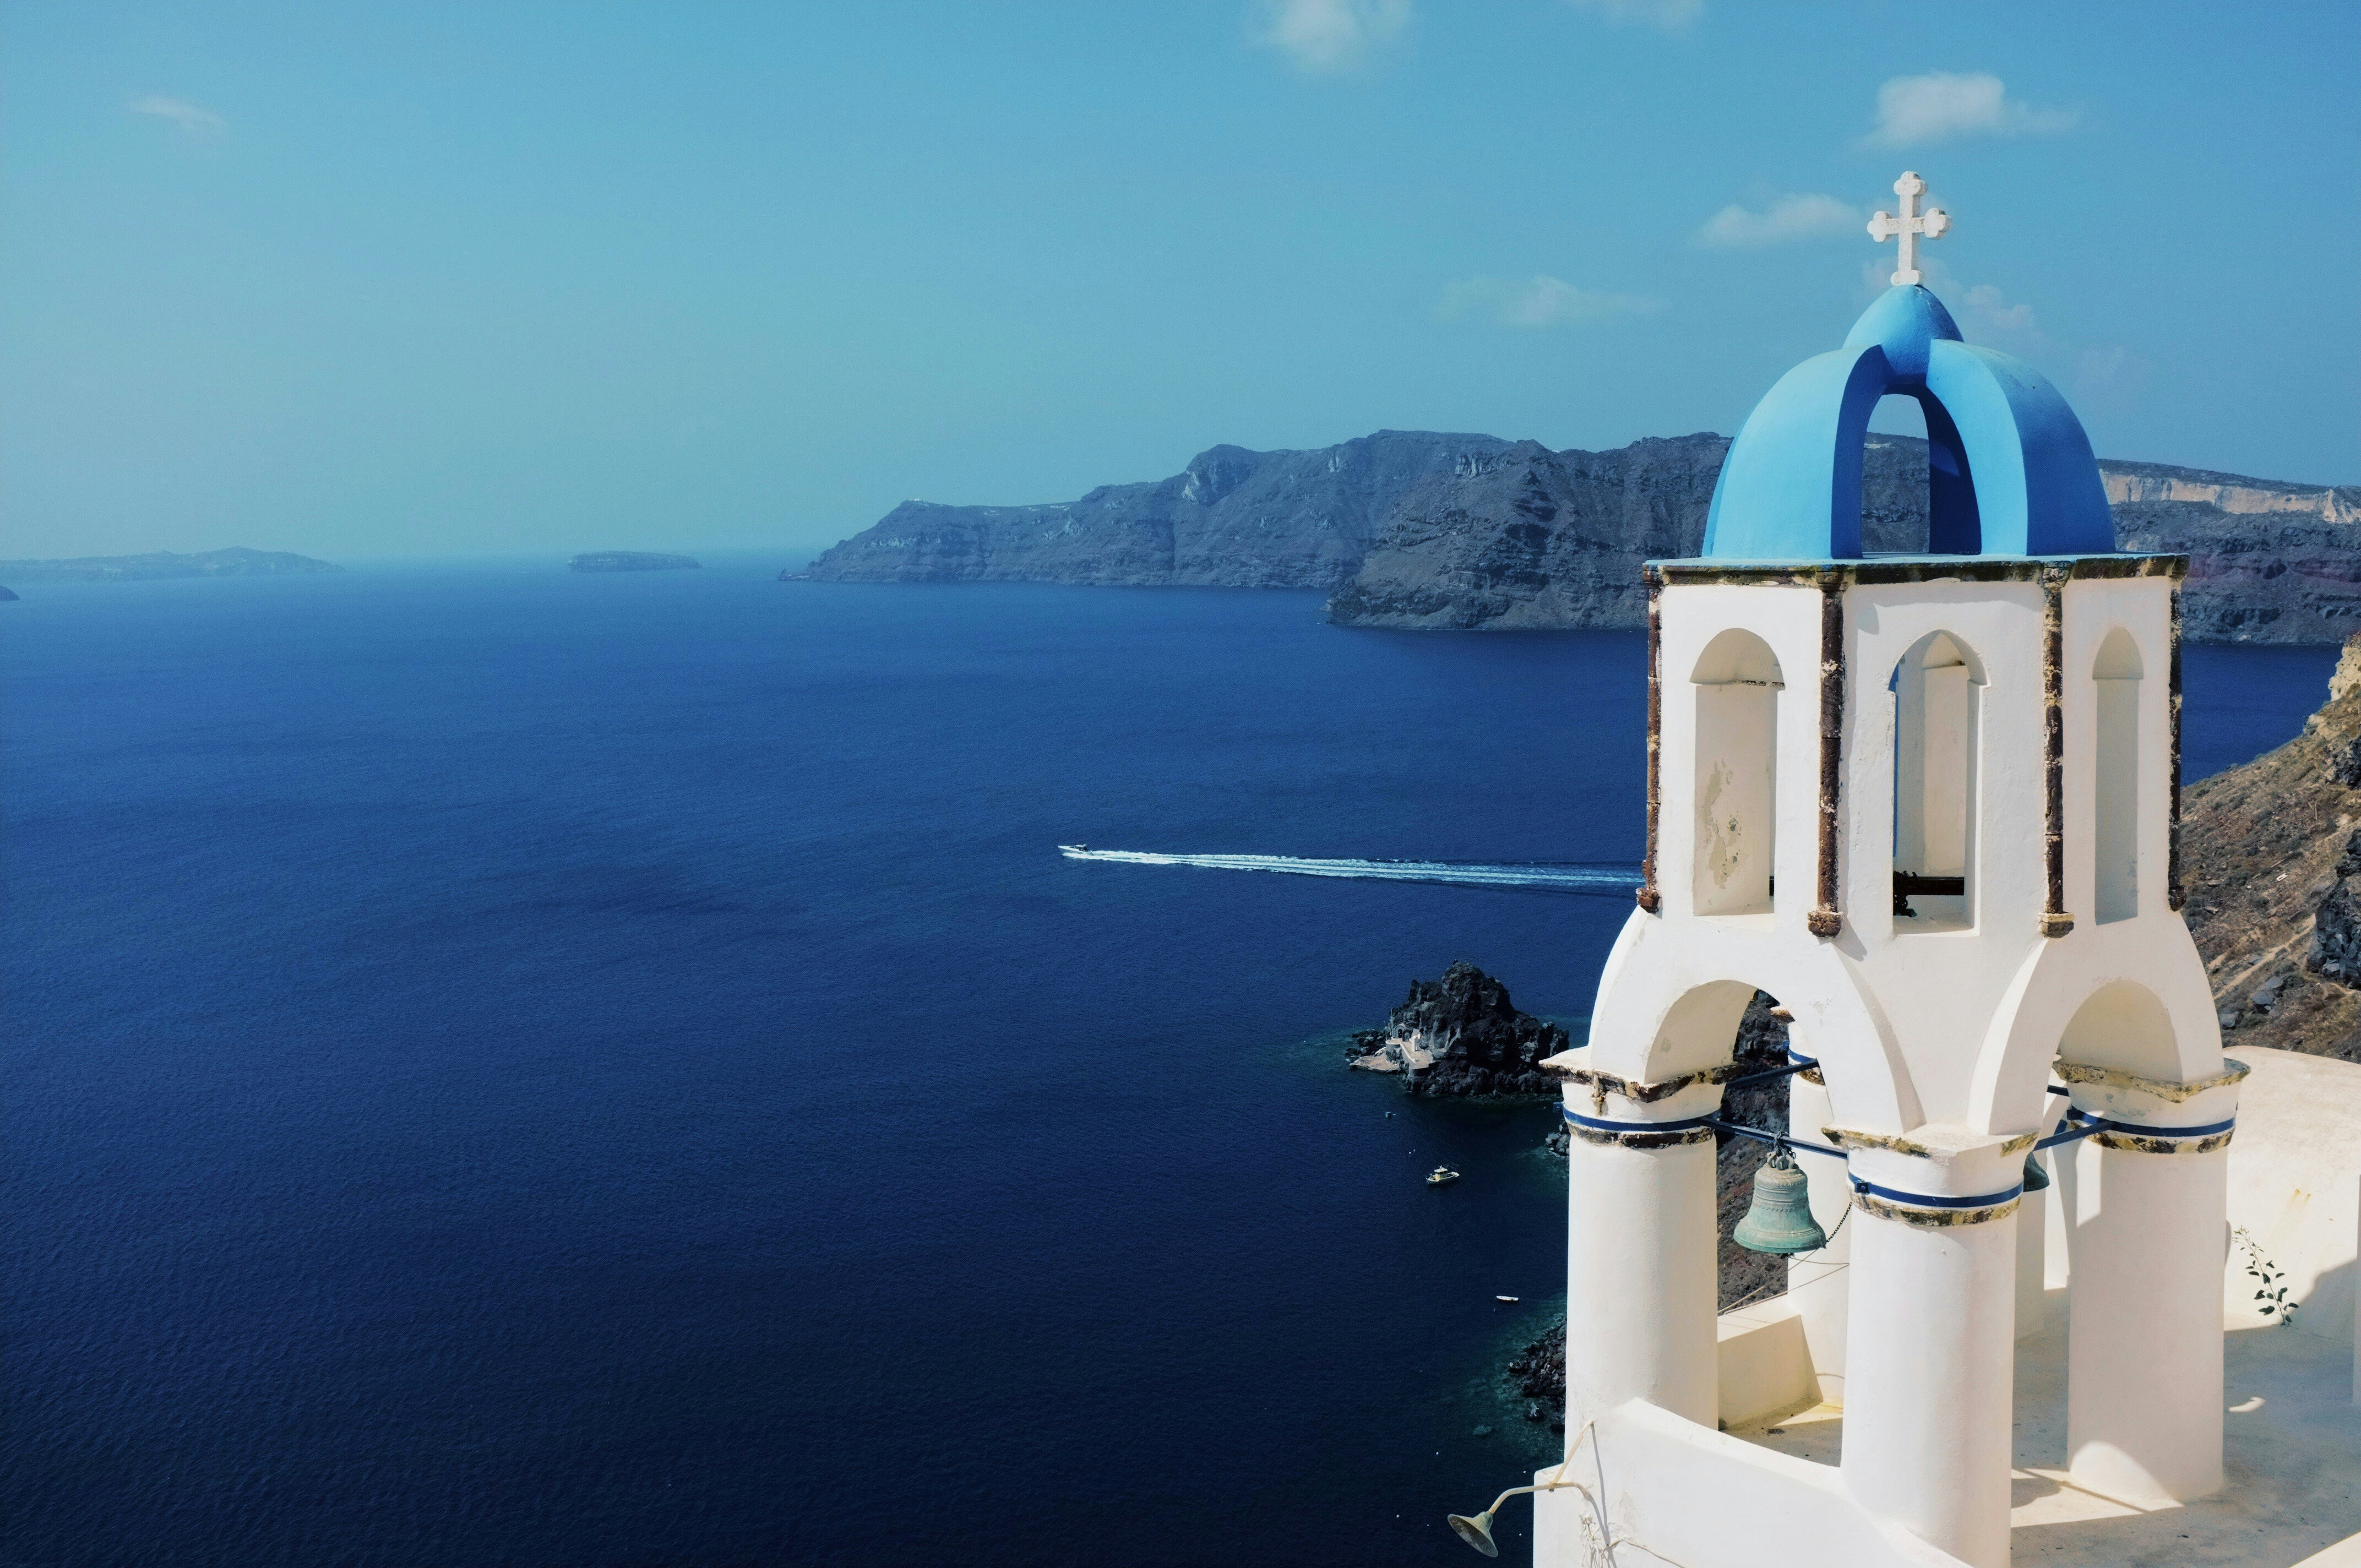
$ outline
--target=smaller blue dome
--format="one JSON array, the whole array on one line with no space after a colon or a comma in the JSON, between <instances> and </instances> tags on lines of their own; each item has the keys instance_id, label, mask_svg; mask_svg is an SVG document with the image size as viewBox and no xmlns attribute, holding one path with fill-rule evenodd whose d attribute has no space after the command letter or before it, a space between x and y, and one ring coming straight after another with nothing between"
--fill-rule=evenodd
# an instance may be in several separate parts
<instances>
[{"instance_id":1,"label":"smaller blue dome","mask_svg":"<svg viewBox=\"0 0 2361 1568\"><path fill-rule=\"evenodd\" d=\"M1870 416L1883 395L1911 396L1925 413L1930 448L1929 554L2015 556L2105 554L2115 550L2113 518L2087 436L2064 398L2034 368L1993 350L1968 345L1943 303L1922 286L1897 286L1880 297L1857 321L1842 348L1818 355L1790 370L1759 403L1735 438L1716 485L1703 550L1707 558L1757 561L1816 561L1859 558L1861 453Z\"/></svg>"},{"instance_id":2,"label":"smaller blue dome","mask_svg":"<svg viewBox=\"0 0 2361 1568\"><path fill-rule=\"evenodd\" d=\"M1892 287L1862 313L1843 343L1849 350L1874 345L1883 350L1890 370L1898 378L1914 378L1922 386L1927 372L1930 345L1934 340L1964 341L1956 323L1938 299L1921 285Z\"/></svg>"}]
</instances>

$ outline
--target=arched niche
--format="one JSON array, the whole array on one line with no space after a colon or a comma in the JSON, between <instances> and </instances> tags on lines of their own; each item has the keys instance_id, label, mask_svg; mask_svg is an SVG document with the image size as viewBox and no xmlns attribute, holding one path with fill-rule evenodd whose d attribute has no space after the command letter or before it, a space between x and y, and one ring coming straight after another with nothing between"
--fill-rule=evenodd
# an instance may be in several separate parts
<instances>
[{"instance_id":1,"label":"arched niche","mask_svg":"<svg viewBox=\"0 0 2361 1568\"><path fill-rule=\"evenodd\" d=\"M2169 1012L2159 998L2145 986L2128 980L2112 981L2094 992L2075 1010L2061 1034L2058 1054L2063 1059L2083 1065L2111 1069L2147 1078L2171 1080L2182 1078L2180 1057Z\"/></svg>"},{"instance_id":2,"label":"arched niche","mask_svg":"<svg viewBox=\"0 0 2361 1568\"><path fill-rule=\"evenodd\" d=\"M1719 633L1703 651L1690 675L1695 694L1692 905L1696 915L1712 916L1768 914L1773 906L1775 838L1777 703L1784 683L1777 657L1763 638L1735 627Z\"/></svg>"},{"instance_id":3,"label":"arched niche","mask_svg":"<svg viewBox=\"0 0 2361 1568\"><path fill-rule=\"evenodd\" d=\"M1683 992L1664 1012L1648 1053L1645 1079L1653 1082L1725 1065L1732 1059L1740 1025L1758 988L1752 982L1724 979L1696 985Z\"/></svg>"},{"instance_id":4,"label":"arched niche","mask_svg":"<svg viewBox=\"0 0 2361 1568\"><path fill-rule=\"evenodd\" d=\"M2139 733L2140 695L2144 668L2136 641L2125 628L2116 627L2103 640L2092 668L2095 690L2094 794L2094 894L2096 920L2102 924L2136 916L2138 900Z\"/></svg>"},{"instance_id":5,"label":"arched niche","mask_svg":"<svg viewBox=\"0 0 2361 1568\"><path fill-rule=\"evenodd\" d=\"M1896 934L1962 929L1973 925L1982 666L1970 646L1953 633L1938 630L1920 639L1899 659L1887 684L1894 706L1894 740L1892 893Z\"/></svg>"}]
</instances>

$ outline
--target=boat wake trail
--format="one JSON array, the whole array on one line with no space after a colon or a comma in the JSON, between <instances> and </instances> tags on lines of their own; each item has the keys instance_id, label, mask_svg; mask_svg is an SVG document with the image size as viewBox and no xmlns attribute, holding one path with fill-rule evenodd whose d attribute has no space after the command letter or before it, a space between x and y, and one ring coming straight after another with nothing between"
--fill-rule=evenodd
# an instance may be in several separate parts
<instances>
[{"instance_id":1,"label":"boat wake trail","mask_svg":"<svg viewBox=\"0 0 2361 1568\"><path fill-rule=\"evenodd\" d=\"M1584 894L1628 896L1638 880L1638 867L1630 864L1587 862L1463 862L1423 861L1353 859L1314 859L1254 854L1191 854L1093 849L1084 845L1065 845L1059 848L1066 859L1141 865L1174 866L1347 879L1404 882Z\"/></svg>"}]
</instances>

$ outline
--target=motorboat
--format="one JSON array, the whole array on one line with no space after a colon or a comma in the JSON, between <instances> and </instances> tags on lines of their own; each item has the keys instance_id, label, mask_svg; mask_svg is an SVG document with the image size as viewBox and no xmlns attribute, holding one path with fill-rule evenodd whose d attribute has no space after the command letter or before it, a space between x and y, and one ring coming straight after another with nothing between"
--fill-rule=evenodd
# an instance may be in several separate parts
<instances>
[{"instance_id":1,"label":"motorboat","mask_svg":"<svg viewBox=\"0 0 2361 1568\"><path fill-rule=\"evenodd\" d=\"M1438 1165L1426 1178L1426 1184L1432 1186L1441 1186L1459 1179L1461 1173L1446 1166Z\"/></svg>"}]
</instances>

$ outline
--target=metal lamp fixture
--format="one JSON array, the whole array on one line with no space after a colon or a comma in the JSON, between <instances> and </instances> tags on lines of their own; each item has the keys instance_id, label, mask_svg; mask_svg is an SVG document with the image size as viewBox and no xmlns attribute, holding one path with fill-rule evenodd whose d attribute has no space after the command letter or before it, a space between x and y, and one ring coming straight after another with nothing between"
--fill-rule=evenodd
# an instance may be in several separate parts
<instances>
[{"instance_id":1,"label":"metal lamp fixture","mask_svg":"<svg viewBox=\"0 0 2361 1568\"><path fill-rule=\"evenodd\" d=\"M1561 1480L1544 1484L1520 1486L1504 1491L1485 1509L1476 1516L1449 1515L1446 1521L1462 1541L1488 1558L1498 1558L1499 1552L1491 1532L1497 1510L1509 1499L1518 1496L1561 1489L1583 1489L1576 1483Z\"/></svg>"}]
</instances>

